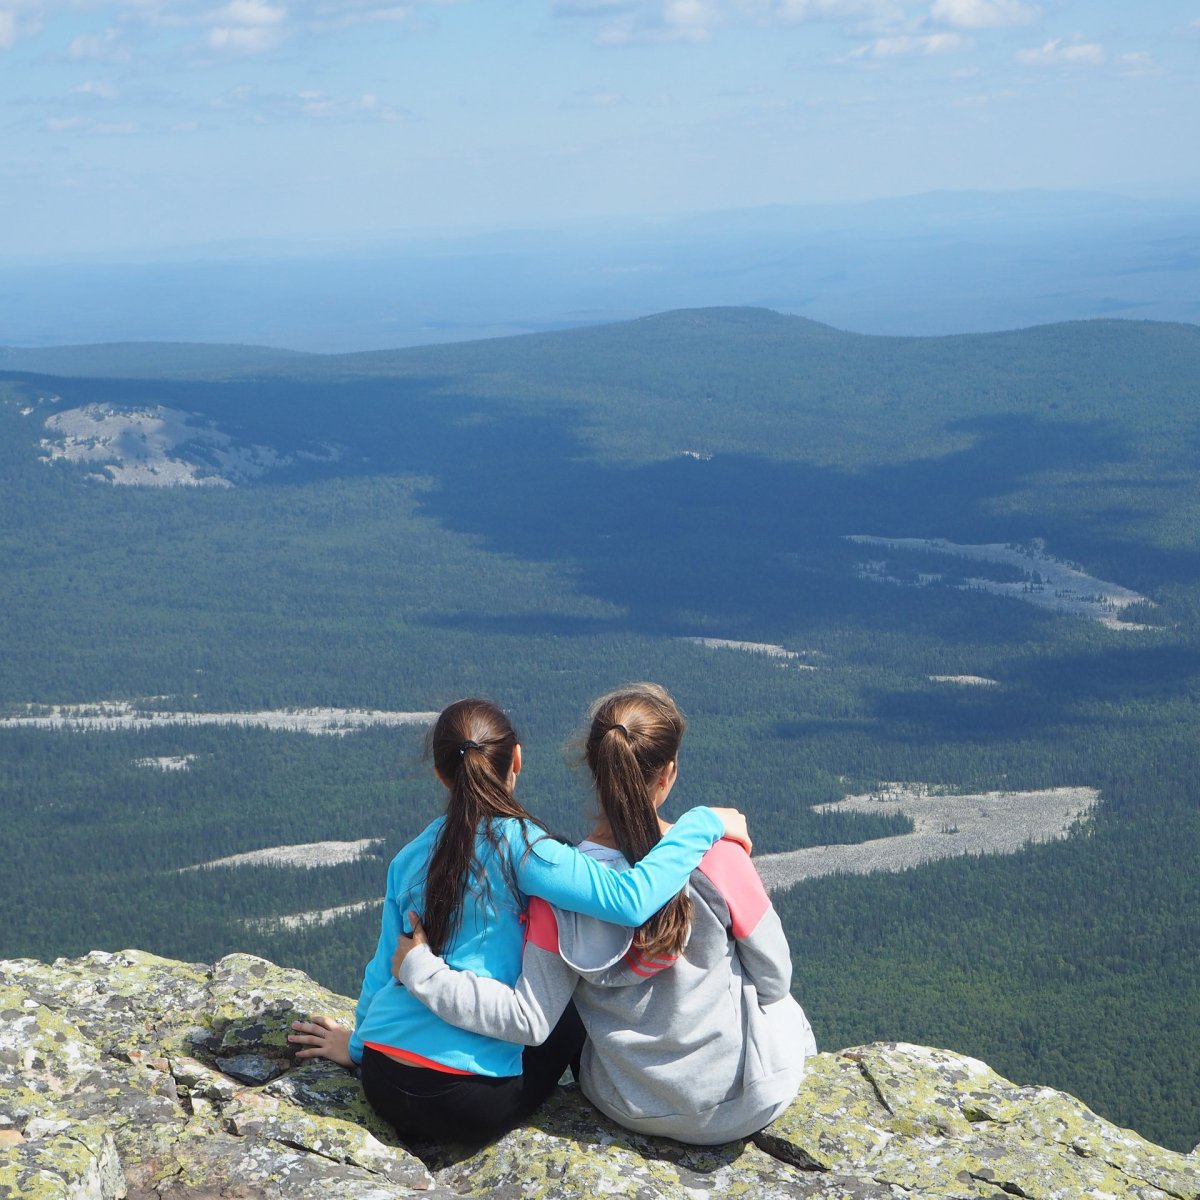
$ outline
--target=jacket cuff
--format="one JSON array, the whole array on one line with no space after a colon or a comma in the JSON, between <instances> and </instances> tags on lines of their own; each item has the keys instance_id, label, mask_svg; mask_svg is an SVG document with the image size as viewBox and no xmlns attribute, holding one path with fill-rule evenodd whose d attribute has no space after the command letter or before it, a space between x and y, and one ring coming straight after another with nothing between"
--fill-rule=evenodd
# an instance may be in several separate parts
<instances>
[{"instance_id":1,"label":"jacket cuff","mask_svg":"<svg viewBox=\"0 0 1200 1200\"><path fill-rule=\"evenodd\" d=\"M432 952L429 945L415 945L406 956L401 966L399 982L407 988L412 988L427 980L445 965L443 960Z\"/></svg>"},{"instance_id":2,"label":"jacket cuff","mask_svg":"<svg viewBox=\"0 0 1200 1200\"><path fill-rule=\"evenodd\" d=\"M712 841L715 843L723 838L725 830L724 822L711 807L701 805L692 807L684 812L677 823L682 822L686 817L700 824L701 828L711 832Z\"/></svg>"}]
</instances>

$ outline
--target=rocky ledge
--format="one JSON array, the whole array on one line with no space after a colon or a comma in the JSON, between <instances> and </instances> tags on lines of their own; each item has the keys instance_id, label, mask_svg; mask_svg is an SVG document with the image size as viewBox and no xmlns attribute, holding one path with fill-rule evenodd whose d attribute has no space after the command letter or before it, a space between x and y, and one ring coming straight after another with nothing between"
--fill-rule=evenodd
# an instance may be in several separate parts
<instances>
[{"instance_id":1,"label":"rocky ledge","mask_svg":"<svg viewBox=\"0 0 1200 1200\"><path fill-rule=\"evenodd\" d=\"M242 1200L252 1198L388 1200L393 1197L675 1197L923 1198L929 1200L1024 1197L1040 1200L1200 1198L1200 1157L1169 1152L1100 1119L1074 1098L1045 1088L1014 1086L977 1061L943 1051L902 1044L879 1044L817 1056L790 1111L752 1140L699 1149L628 1133L606 1121L572 1089L564 1089L536 1118L488 1147L405 1146L369 1112L354 1076L326 1062L294 1063L285 1037L295 1015L322 1012L349 1019L351 1004L301 974L246 955L230 955L209 968L127 950L46 965L28 960L0 962L0 1197L136 1200Z\"/></svg>"}]
</instances>

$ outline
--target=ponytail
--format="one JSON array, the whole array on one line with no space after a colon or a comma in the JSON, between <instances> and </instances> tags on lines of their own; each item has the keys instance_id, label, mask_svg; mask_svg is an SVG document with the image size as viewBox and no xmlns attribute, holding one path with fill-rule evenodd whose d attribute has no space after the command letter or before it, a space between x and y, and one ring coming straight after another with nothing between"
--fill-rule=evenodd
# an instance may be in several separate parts
<instances>
[{"instance_id":1,"label":"ponytail","mask_svg":"<svg viewBox=\"0 0 1200 1200\"><path fill-rule=\"evenodd\" d=\"M515 799L510 781L518 738L506 715L490 701L474 698L457 701L441 713L428 738L427 751L449 792L445 820L434 844L427 873L422 923L432 949L439 955L460 928L464 897L476 879L485 891L488 885L476 852L476 840L480 833L499 850L500 839L493 829L493 818L512 817L541 826ZM506 856L502 856L504 875L515 896L519 892Z\"/></svg>"},{"instance_id":2,"label":"ponytail","mask_svg":"<svg viewBox=\"0 0 1200 1200\"><path fill-rule=\"evenodd\" d=\"M590 710L591 722L585 745L585 759L593 776L598 800L618 848L631 865L641 860L661 839L661 829L651 796L663 771L676 761L687 722L669 694L657 684L644 683L629 686L600 698ZM692 903L682 891L639 928L636 943L645 956L678 955L686 943L692 916Z\"/></svg>"}]
</instances>

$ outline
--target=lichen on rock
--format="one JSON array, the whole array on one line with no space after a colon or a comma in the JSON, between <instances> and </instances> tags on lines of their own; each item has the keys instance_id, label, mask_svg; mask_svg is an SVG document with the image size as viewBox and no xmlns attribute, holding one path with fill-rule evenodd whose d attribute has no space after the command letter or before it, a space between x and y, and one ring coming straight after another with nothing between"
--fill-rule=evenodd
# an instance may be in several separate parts
<instances>
[{"instance_id":1,"label":"lichen on rock","mask_svg":"<svg viewBox=\"0 0 1200 1200\"><path fill-rule=\"evenodd\" d=\"M321 1011L348 1021L352 1005L302 974L247 955L231 955L208 968L126 950L45 964L23 959L0 963L0 1198L103 1200L385 1200L422 1195L434 1200L483 1196L524 1200L593 1200L597 1197L715 1199L906 1200L1200 1200L1200 1159L1160 1148L1099 1118L1075 1098L1048 1089L1011 1084L979 1061L943 1050L884 1043L815 1056L790 1109L754 1138L714 1147L691 1146L628 1132L599 1115L574 1088L563 1088L537 1115L490 1145L407 1146L371 1111L353 1074L324 1061L294 1059L286 1039L291 1020Z\"/></svg>"},{"instance_id":2,"label":"lichen on rock","mask_svg":"<svg viewBox=\"0 0 1200 1200\"><path fill-rule=\"evenodd\" d=\"M6 1147L0 1157L0 1197L24 1197L28 1200L57 1200L61 1197L75 1200L126 1200L127 1187L114 1140L101 1123L78 1123L63 1119L55 1121L42 1118L31 1122L20 1142Z\"/></svg>"}]
</instances>

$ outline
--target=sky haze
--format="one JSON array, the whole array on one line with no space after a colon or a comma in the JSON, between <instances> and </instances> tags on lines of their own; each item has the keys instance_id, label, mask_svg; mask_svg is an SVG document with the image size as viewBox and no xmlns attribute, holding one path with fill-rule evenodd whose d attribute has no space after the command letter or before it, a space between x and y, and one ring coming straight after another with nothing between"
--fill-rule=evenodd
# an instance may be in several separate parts
<instances>
[{"instance_id":1,"label":"sky haze","mask_svg":"<svg viewBox=\"0 0 1200 1200\"><path fill-rule=\"evenodd\" d=\"M598 217L644 217L780 204L837 203L939 190L1092 189L1160 196L1200 194L1196 157L1200 6L1179 0L1142 4L1073 0L489 0L404 3L307 0L0 0L0 250L6 257L137 256L172 248L299 238L310 246L434 231L456 233Z\"/></svg>"}]
</instances>

